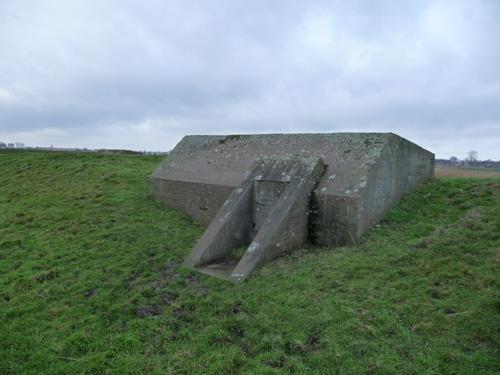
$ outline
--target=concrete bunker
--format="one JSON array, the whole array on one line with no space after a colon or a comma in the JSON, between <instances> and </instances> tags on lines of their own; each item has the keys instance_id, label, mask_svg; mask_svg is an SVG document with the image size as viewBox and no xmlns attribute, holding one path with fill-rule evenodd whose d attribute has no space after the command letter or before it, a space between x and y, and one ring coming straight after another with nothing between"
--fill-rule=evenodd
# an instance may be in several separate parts
<instances>
[{"instance_id":1,"label":"concrete bunker","mask_svg":"<svg viewBox=\"0 0 500 375\"><path fill-rule=\"evenodd\" d=\"M356 244L360 237L374 224L404 195L433 175L434 154L392 133L335 133L331 134L289 134L210 136L186 136L151 176L152 193L160 201L181 210L208 227L184 264L209 274L238 282L243 280L256 268L281 254L299 248L308 242L318 245L342 246Z\"/></svg>"}]
</instances>

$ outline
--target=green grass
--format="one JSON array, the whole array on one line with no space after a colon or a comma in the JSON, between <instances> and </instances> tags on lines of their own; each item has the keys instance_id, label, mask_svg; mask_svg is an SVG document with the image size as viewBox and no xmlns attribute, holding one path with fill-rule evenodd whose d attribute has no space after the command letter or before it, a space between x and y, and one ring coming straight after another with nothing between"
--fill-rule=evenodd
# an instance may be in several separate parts
<instances>
[{"instance_id":1,"label":"green grass","mask_svg":"<svg viewBox=\"0 0 500 375\"><path fill-rule=\"evenodd\" d=\"M148 176L162 158L152 156L33 152L0 152L0 374L267 374L290 373L327 374L498 374L500 370L500 279L500 179L436 179L403 200L356 248L311 248L280 259L265 267L240 286L181 269L181 264L204 229L176 211L158 205L148 193Z\"/></svg>"}]
</instances>

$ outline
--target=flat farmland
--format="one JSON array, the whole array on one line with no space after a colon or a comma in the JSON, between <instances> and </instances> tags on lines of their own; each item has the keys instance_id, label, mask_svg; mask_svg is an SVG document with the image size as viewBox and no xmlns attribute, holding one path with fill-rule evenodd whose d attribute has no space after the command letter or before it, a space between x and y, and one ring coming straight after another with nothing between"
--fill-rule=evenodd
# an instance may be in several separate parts
<instances>
[{"instance_id":1,"label":"flat farmland","mask_svg":"<svg viewBox=\"0 0 500 375\"><path fill-rule=\"evenodd\" d=\"M496 169L474 168L467 168L449 167L451 168L443 167L435 167L435 177L445 177L482 178L500 178L500 170Z\"/></svg>"}]
</instances>

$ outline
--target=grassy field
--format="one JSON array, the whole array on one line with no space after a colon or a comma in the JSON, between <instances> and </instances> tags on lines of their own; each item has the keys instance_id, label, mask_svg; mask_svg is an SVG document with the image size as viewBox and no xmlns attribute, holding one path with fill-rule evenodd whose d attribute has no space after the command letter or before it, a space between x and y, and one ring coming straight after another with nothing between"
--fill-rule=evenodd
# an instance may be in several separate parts
<instances>
[{"instance_id":1,"label":"grassy field","mask_svg":"<svg viewBox=\"0 0 500 375\"><path fill-rule=\"evenodd\" d=\"M500 370L500 179L439 178L429 183L405 199L354 248L311 248L277 260L239 286L182 269L180 265L204 229L181 214L156 203L148 193L148 176L161 159L153 156L26 152L0 152L0 374L273 374L499 374Z\"/></svg>"},{"instance_id":2,"label":"grassy field","mask_svg":"<svg viewBox=\"0 0 500 375\"><path fill-rule=\"evenodd\" d=\"M455 167L436 167L435 172L436 177L455 177L478 178L500 178L500 170L496 169L477 168Z\"/></svg>"}]
</instances>

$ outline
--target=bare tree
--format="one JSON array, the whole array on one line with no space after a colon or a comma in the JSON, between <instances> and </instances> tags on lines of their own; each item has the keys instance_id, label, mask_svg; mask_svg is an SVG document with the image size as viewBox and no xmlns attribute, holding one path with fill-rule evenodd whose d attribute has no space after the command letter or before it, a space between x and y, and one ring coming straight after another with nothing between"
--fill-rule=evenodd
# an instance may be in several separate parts
<instances>
[{"instance_id":1,"label":"bare tree","mask_svg":"<svg viewBox=\"0 0 500 375\"><path fill-rule=\"evenodd\" d=\"M466 160L472 162L477 161L478 159L478 152L473 150L472 150L468 152L467 151L467 156Z\"/></svg>"}]
</instances>

